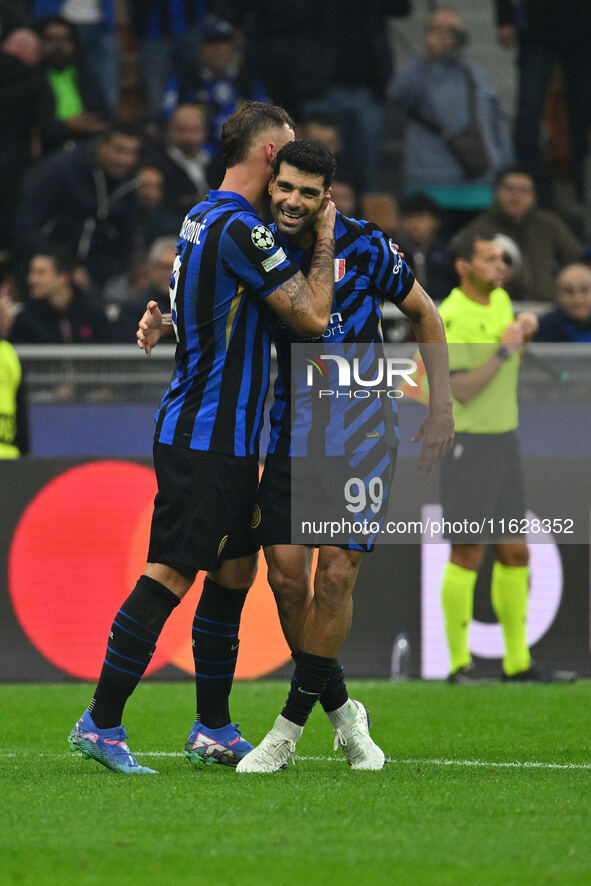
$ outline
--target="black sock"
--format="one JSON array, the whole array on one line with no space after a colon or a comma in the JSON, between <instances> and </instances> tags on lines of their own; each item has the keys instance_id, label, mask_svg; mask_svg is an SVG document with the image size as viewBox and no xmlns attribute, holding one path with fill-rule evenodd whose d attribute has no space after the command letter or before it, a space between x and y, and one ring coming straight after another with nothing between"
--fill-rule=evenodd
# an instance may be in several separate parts
<instances>
[{"instance_id":1,"label":"black sock","mask_svg":"<svg viewBox=\"0 0 591 886\"><path fill-rule=\"evenodd\" d=\"M343 676L343 666L337 662L335 669L328 679L324 690L320 698L320 702L322 706L327 713L332 712L346 703L349 697L345 682Z\"/></svg>"},{"instance_id":2,"label":"black sock","mask_svg":"<svg viewBox=\"0 0 591 886\"><path fill-rule=\"evenodd\" d=\"M298 650L293 656L296 662L296 666L289 693L285 706L282 712L282 716L294 723L304 726L315 703L322 696L329 678L338 665L337 659L321 657Z\"/></svg>"},{"instance_id":3,"label":"black sock","mask_svg":"<svg viewBox=\"0 0 591 886\"><path fill-rule=\"evenodd\" d=\"M201 597L197 606L193 626L193 651L195 666L197 709L197 718L206 726L213 729L221 728L230 722L229 697L233 681L239 646L238 634L242 609L249 589L231 589L223 586L206 577Z\"/></svg>"},{"instance_id":4,"label":"black sock","mask_svg":"<svg viewBox=\"0 0 591 886\"><path fill-rule=\"evenodd\" d=\"M89 706L89 710L97 728L108 728L120 725L124 706L146 670L155 649L156 642L164 624L175 607L180 601L167 587L143 574L133 590L116 615L109 636L106 655L94 696Z\"/></svg>"}]
</instances>

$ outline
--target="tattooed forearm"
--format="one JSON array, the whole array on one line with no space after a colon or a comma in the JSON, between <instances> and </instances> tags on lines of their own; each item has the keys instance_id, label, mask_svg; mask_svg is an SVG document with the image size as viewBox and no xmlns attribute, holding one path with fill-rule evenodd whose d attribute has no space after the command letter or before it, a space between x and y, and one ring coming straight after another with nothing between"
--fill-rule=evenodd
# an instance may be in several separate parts
<instances>
[{"instance_id":1,"label":"tattooed forearm","mask_svg":"<svg viewBox=\"0 0 591 886\"><path fill-rule=\"evenodd\" d=\"M300 272L287 281L281 288L281 293L289 302L292 311L297 314L306 313L308 306L308 299L309 289L306 282L306 279Z\"/></svg>"},{"instance_id":2,"label":"tattooed forearm","mask_svg":"<svg viewBox=\"0 0 591 886\"><path fill-rule=\"evenodd\" d=\"M334 237L326 235L318 236L312 259L310 271L306 279L300 272L285 283L280 290L282 295L288 299L292 311L297 314L330 314L334 291Z\"/></svg>"},{"instance_id":3,"label":"tattooed forearm","mask_svg":"<svg viewBox=\"0 0 591 886\"><path fill-rule=\"evenodd\" d=\"M320 302L319 307L323 306L330 314L334 293L334 234L327 232L318 236L315 247L308 279L309 285L313 289L315 298Z\"/></svg>"}]
</instances>

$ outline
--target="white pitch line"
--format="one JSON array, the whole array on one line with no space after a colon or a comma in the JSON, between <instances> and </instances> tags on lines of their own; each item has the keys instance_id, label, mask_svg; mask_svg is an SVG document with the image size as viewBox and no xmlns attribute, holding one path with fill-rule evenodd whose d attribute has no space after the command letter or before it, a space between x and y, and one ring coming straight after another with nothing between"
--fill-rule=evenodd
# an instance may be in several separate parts
<instances>
[{"instance_id":1,"label":"white pitch line","mask_svg":"<svg viewBox=\"0 0 591 886\"><path fill-rule=\"evenodd\" d=\"M434 759L419 758L415 759L386 758L386 762L401 765L425 765L471 767L496 768L530 768L558 770L586 770L591 769L591 763L562 763L527 761L494 761L474 760ZM344 762L344 757L336 755L295 755L295 759L303 761L338 762ZM137 751L137 756L158 757L183 757L184 753L176 752L147 752Z\"/></svg>"},{"instance_id":2,"label":"white pitch line","mask_svg":"<svg viewBox=\"0 0 591 886\"><path fill-rule=\"evenodd\" d=\"M455 766L468 768L472 767L487 768L533 769L562 770L591 770L591 763L564 763L529 761L505 761L463 760L439 758L386 758L386 762L396 765L429 765L445 767ZM73 752L43 752L31 750L24 750L20 752L4 751L0 749L0 758L12 758L28 754L33 754L40 757L70 757ZM295 759L302 761L336 762L343 763L345 758L335 755L296 755ZM186 755L182 752L146 751L133 751L139 757L182 758Z\"/></svg>"},{"instance_id":3,"label":"white pitch line","mask_svg":"<svg viewBox=\"0 0 591 886\"><path fill-rule=\"evenodd\" d=\"M403 759L387 758L387 762L396 764L450 766L494 768L531 768L557 770L587 770L591 769L591 763L561 763L530 761L494 761L472 760L434 759Z\"/></svg>"}]
</instances>

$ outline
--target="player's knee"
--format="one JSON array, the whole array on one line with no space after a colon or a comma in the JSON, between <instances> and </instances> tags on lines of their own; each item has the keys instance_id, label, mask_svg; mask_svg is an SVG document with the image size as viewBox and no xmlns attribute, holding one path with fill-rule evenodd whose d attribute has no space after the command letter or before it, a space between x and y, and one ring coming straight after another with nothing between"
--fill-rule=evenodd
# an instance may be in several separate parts
<instances>
[{"instance_id":1,"label":"player's knee","mask_svg":"<svg viewBox=\"0 0 591 886\"><path fill-rule=\"evenodd\" d=\"M224 587L239 589L250 588L256 579L258 559L257 555L247 556L225 561L218 570L208 573L215 581Z\"/></svg>"},{"instance_id":2,"label":"player's knee","mask_svg":"<svg viewBox=\"0 0 591 886\"><path fill-rule=\"evenodd\" d=\"M250 588L255 582L257 574L257 565L255 561L254 565L241 567L241 569L236 574L234 587L243 588Z\"/></svg>"},{"instance_id":3,"label":"player's knee","mask_svg":"<svg viewBox=\"0 0 591 886\"><path fill-rule=\"evenodd\" d=\"M194 570L175 564L176 565L148 562L144 570L144 574L163 585L180 599L182 599L194 582L196 574Z\"/></svg>"}]
</instances>

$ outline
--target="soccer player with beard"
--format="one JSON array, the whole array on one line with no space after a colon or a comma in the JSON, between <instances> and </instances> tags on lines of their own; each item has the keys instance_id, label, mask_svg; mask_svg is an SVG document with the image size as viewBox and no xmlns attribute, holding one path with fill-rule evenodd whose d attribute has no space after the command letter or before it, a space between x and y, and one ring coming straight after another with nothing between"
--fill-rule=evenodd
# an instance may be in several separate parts
<instances>
[{"instance_id":1,"label":"soccer player with beard","mask_svg":"<svg viewBox=\"0 0 591 886\"><path fill-rule=\"evenodd\" d=\"M335 728L335 747L340 746L353 769L381 769L386 758L369 734L369 719L364 705L349 698L337 657L349 632L352 615L352 592L363 554L374 549L367 539L353 538L345 545L320 543L313 588L311 580L312 548L291 543L291 514L292 474L295 458L306 458L308 450L294 449L296 430L292 425L290 397L291 343L310 340L291 334L284 323L271 318L278 359L278 374L271 416L271 437L257 501L255 537L263 546L282 627L296 664L287 703L269 733L238 765L237 772L270 772L285 768L315 702L319 700ZM327 342L382 344L381 321L383 299L396 303L413 324L418 342L440 345L423 351L432 392L430 412L413 440L424 440L420 461L430 469L451 447L453 428L445 336L437 310L387 236L372 223L350 219L338 213L335 225L335 292ZM313 222L327 196L334 171L333 155L322 144L298 139L283 147L277 156L269 188L273 218L286 254L307 273L315 240ZM394 399L368 408L365 400L364 430L371 428L372 445L364 458L367 473L380 474L386 499L394 471L397 424ZM333 443L342 438L342 418L338 410L324 436ZM339 462L348 462L352 453L345 442ZM321 475L312 480L322 487ZM384 506L374 519L383 517Z\"/></svg>"},{"instance_id":2,"label":"soccer player with beard","mask_svg":"<svg viewBox=\"0 0 591 886\"><path fill-rule=\"evenodd\" d=\"M88 708L70 731L69 746L112 770L132 774L155 771L139 765L125 742L126 734L121 722L124 705L146 670L164 623L193 583L198 570L208 570L195 616L193 635L197 696L197 717L186 743L186 754L196 764L208 759L234 766L251 747L230 721L228 702L238 651L238 629L243 603L256 571L257 549L249 533L258 479L258 441L269 374L269 334L265 306L276 312L301 335L318 335L327 327L333 297L334 205L328 202L320 215L310 274L306 277L287 257L259 216L278 149L294 137L291 120L282 108L249 102L227 120L222 133L222 149L227 169L220 191L213 191L186 216L181 229L171 280L172 321L177 340L176 370L156 416L154 460L158 482L146 569L114 618L99 682ZM139 344L149 351L151 343L149 332Z\"/></svg>"}]
</instances>

